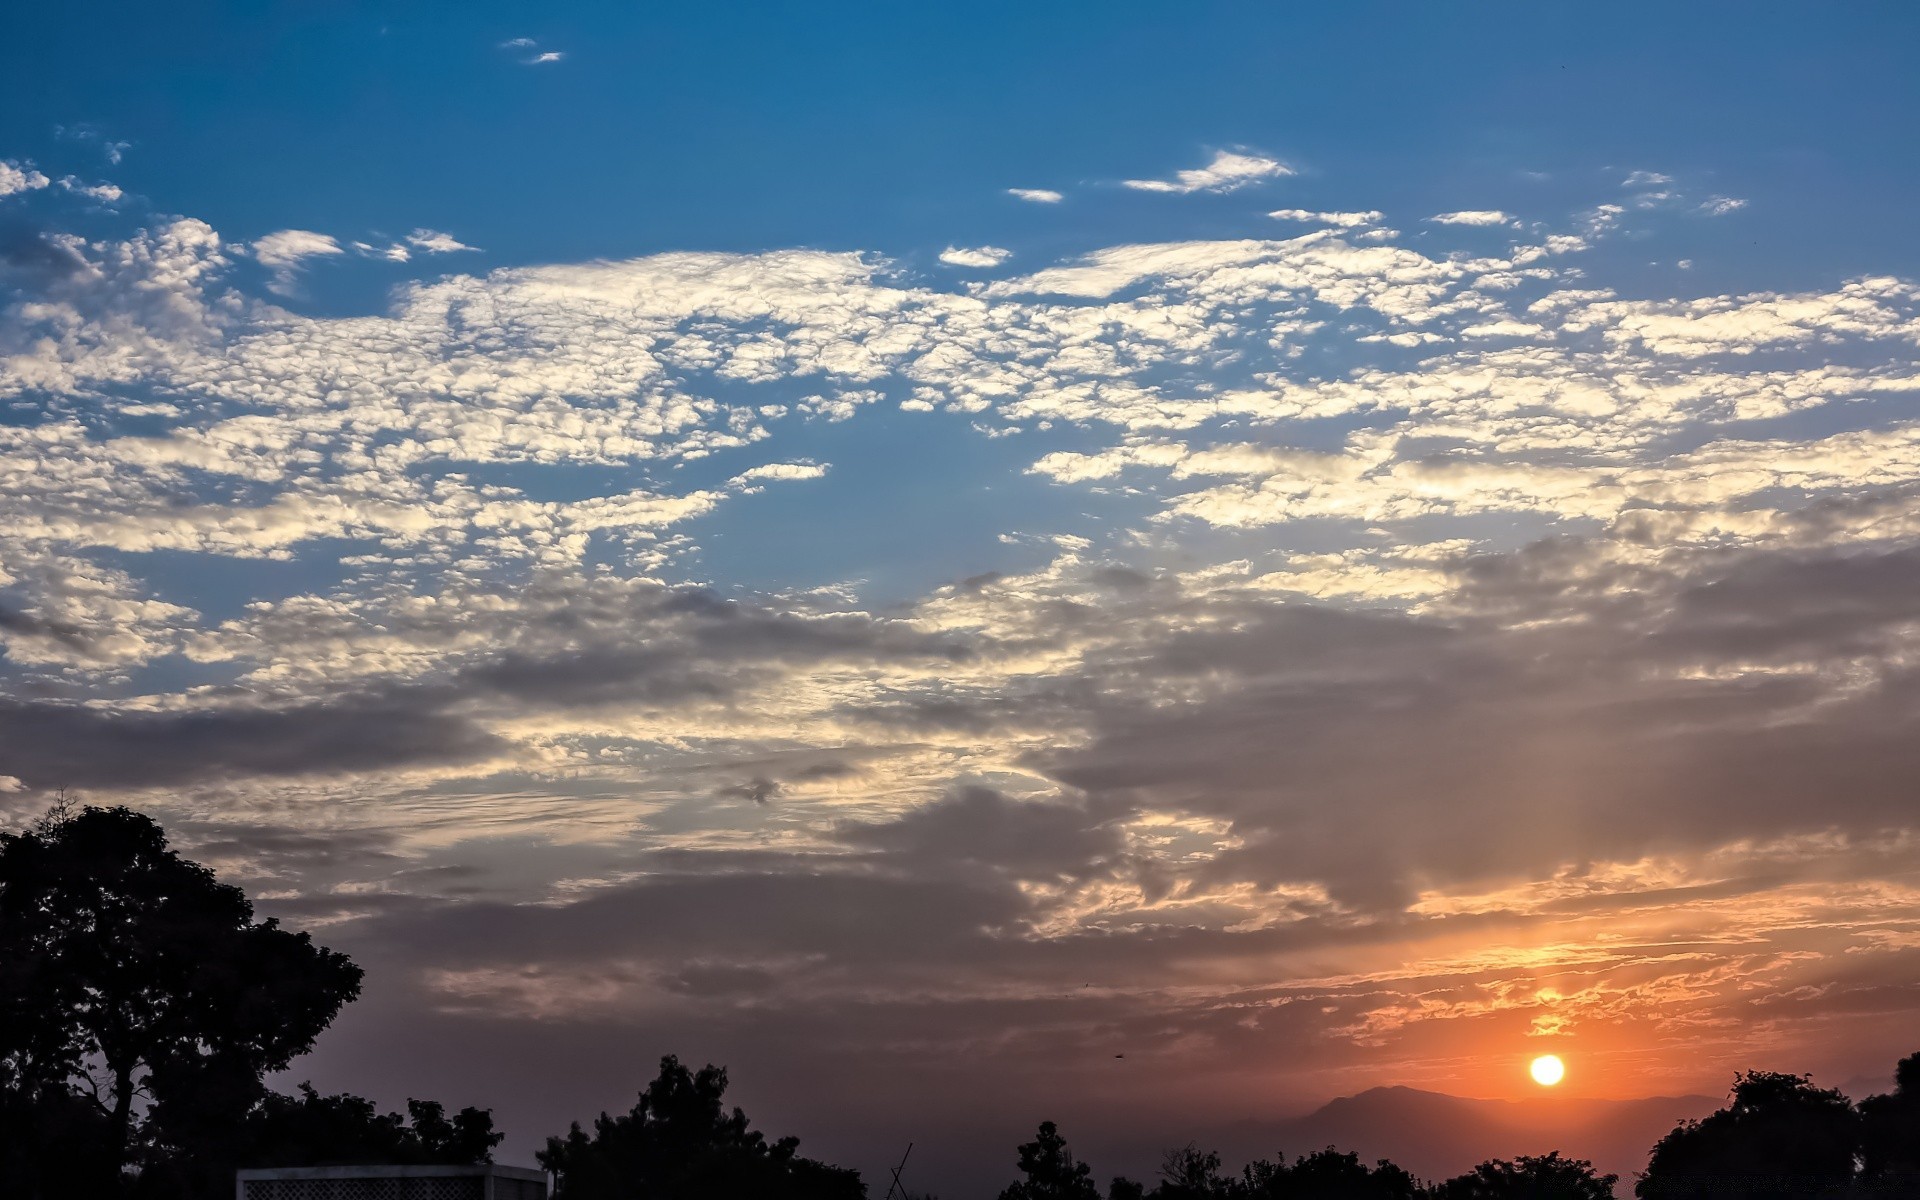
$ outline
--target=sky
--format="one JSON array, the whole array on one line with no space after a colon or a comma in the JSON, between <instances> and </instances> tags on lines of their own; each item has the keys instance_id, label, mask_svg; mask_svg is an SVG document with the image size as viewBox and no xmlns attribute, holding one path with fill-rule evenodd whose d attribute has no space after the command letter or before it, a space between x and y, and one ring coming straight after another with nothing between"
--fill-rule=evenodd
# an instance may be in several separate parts
<instances>
[{"instance_id":1,"label":"sky","mask_svg":"<svg viewBox=\"0 0 1920 1200\"><path fill-rule=\"evenodd\" d=\"M873 1176L910 1139L935 1175L999 1183L1039 1119L1160 1148L1209 1123L1287 1114L1376 1084L1518 1098L1531 1056L1561 1054L1572 1095L1720 1094L1736 1068L1810 1071L1829 1084L1891 1070L1920 1014L1920 167L1911 5L384 4L11 5L0 35L0 817L27 822L59 791L157 815L184 850L369 970L366 992L292 1074L328 1090L494 1107L516 1163L569 1120L628 1105L662 1053L725 1064L756 1122Z\"/></svg>"}]
</instances>

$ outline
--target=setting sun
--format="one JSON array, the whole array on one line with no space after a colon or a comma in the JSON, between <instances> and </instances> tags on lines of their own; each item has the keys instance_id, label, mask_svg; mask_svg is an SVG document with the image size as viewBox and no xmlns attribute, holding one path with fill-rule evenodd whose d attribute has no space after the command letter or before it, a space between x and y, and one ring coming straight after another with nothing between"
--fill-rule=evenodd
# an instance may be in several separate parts
<instances>
[{"instance_id":1,"label":"setting sun","mask_svg":"<svg viewBox=\"0 0 1920 1200\"><path fill-rule=\"evenodd\" d=\"M1533 1080L1541 1086L1551 1087L1560 1083L1564 1076L1565 1068L1561 1059L1554 1055L1543 1055L1532 1060L1529 1070Z\"/></svg>"}]
</instances>

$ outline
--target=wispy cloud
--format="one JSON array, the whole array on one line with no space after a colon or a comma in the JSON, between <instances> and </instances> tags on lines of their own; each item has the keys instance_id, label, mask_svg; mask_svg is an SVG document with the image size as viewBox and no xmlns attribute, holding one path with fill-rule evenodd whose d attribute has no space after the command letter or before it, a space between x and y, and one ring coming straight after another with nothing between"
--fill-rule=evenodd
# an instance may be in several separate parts
<instances>
[{"instance_id":1,"label":"wispy cloud","mask_svg":"<svg viewBox=\"0 0 1920 1200\"><path fill-rule=\"evenodd\" d=\"M1637 170L1630 173L1621 183L1621 187L1639 187L1660 185L1673 182L1672 176L1656 171Z\"/></svg>"},{"instance_id":2,"label":"wispy cloud","mask_svg":"<svg viewBox=\"0 0 1920 1200\"><path fill-rule=\"evenodd\" d=\"M1385 215L1379 211L1314 211L1295 208L1275 210L1266 214L1272 219L1323 224L1341 228L1356 228L1379 223Z\"/></svg>"},{"instance_id":3,"label":"wispy cloud","mask_svg":"<svg viewBox=\"0 0 1920 1200\"><path fill-rule=\"evenodd\" d=\"M1722 196L1713 196L1700 205L1700 210L1711 216L1722 216L1747 207L1748 203L1747 199Z\"/></svg>"},{"instance_id":4,"label":"wispy cloud","mask_svg":"<svg viewBox=\"0 0 1920 1200\"><path fill-rule=\"evenodd\" d=\"M1264 156L1221 150L1206 167L1180 170L1172 180L1148 179L1123 180L1123 186L1137 190L1171 194L1216 193L1230 192L1269 179L1296 174L1295 169L1277 160Z\"/></svg>"},{"instance_id":5,"label":"wispy cloud","mask_svg":"<svg viewBox=\"0 0 1920 1200\"><path fill-rule=\"evenodd\" d=\"M109 182L94 184L85 184L72 176L65 176L59 182L61 188L71 193L83 196L103 204L113 204L119 202L124 196L123 189Z\"/></svg>"},{"instance_id":6,"label":"wispy cloud","mask_svg":"<svg viewBox=\"0 0 1920 1200\"><path fill-rule=\"evenodd\" d=\"M56 125L54 129L55 136L63 140L96 144L110 165L118 165L122 161L125 151L131 147L131 142L108 139L99 128L88 124Z\"/></svg>"},{"instance_id":7,"label":"wispy cloud","mask_svg":"<svg viewBox=\"0 0 1920 1200\"><path fill-rule=\"evenodd\" d=\"M1008 195L1027 202L1046 204L1059 204L1064 198L1063 193L1052 189L1022 188L1015 187L1006 189Z\"/></svg>"},{"instance_id":8,"label":"wispy cloud","mask_svg":"<svg viewBox=\"0 0 1920 1200\"><path fill-rule=\"evenodd\" d=\"M292 292L303 263L310 258L341 255L345 252L333 237L313 231L290 229L265 235L252 243L251 250L256 260L273 271L272 290L284 295Z\"/></svg>"},{"instance_id":9,"label":"wispy cloud","mask_svg":"<svg viewBox=\"0 0 1920 1200\"><path fill-rule=\"evenodd\" d=\"M525 65L538 65L562 62L565 57L565 52L548 50L539 52L520 60ZM525 36L520 36L499 43L499 48L504 50L519 51L535 49L539 44L537 39Z\"/></svg>"},{"instance_id":10,"label":"wispy cloud","mask_svg":"<svg viewBox=\"0 0 1920 1200\"><path fill-rule=\"evenodd\" d=\"M939 254L939 261L950 265L975 268L990 268L1005 262L1012 256L1012 251L1001 247L985 246L970 248L955 247L950 245Z\"/></svg>"},{"instance_id":11,"label":"wispy cloud","mask_svg":"<svg viewBox=\"0 0 1920 1200\"><path fill-rule=\"evenodd\" d=\"M477 251L479 248L461 242L448 233L424 228L414 230L406 239L409 244L428 253L447 253L467 251Z\"/></svg>"},{"instance_id":12,"label":"wispy cloud","mask_svg":"<svg viewBox=\"0 0 1920 1200\"><path fill-rule=\"evenodd\" d=\"M1514 218L1509 214L1500 210L1463 210L1437 214L1425 219L1432 223L1444 225L1479 226L1492 226L1514 223Z\"/></svg>"}]
</instances>

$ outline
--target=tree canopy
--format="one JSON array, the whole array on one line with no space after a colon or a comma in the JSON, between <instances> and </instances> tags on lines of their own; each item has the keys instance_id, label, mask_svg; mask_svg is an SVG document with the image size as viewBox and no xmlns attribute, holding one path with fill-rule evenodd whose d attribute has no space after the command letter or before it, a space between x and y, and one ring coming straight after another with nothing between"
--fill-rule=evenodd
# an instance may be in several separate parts
<instances>
[{"instance_id":1,"label":"tree canopy","mask_svg":"<svg viewBox=\"0 0 1920 1200\"><path fill-rule=\"evenodd\" d=\"M468 1108L449 1118L438 1102L409 1101L409 1116L379 1115L371 1103L354 1096L321 1096L305 1086L297 1099L268 1091L262 1078L306 1051L359 989L363 972L347 958L269 920L257 921L246 895L171 849L159 823L131 809L60 806L20 834L0 834L0 1173L9 1199L128 1197L170 1200L228 1194L237 1166L319 1165L344 1162L470 1162L483 1160L498 1141L487 1112Z\"/></svg>"},{"instance_id":2,"label":"tree canopy","mask_svg":"<svg viewBox=\"0 0 1920 1200\"><path fill-rule=\"evenodd\" d=\"M1737 1076L1728 1106L1698 1120L1683 1122L1656 1144L1635 1193L1644 1200L1682 1200L1694 1197L1800 1197L1840 1194L1852 1184L1860 1137L1859 1117L1849 1099L1837 1090L1816 1088L1805 1075L1752 1071Z\"/></svg>"},{"instance_id":3,"label":"tree canopy","mask_svg":"<svg viewBox=\"0 0 1920 1200\"><path fill-rule=\"evenodd\" d=\"M756 1200L863 1200L867 1191L858 1174L797 1155L798 1138L787 1137L771 1142L751 1127L742 1109L722 1106L728 1077L724 1069L708 1064L695 1073L669 1055L661 1060L659 1074L640 1094L632 1109L621 1115L600 1114L590 1134L575 1122L566 1137L551 1137L537 1159L555 1178L554 1200L707 1200L714 1197L752 1197Z\"/></svg>"},{"instance_id":4,"label":"tree canopy","mask_svg":"<svg viewBox=\"0 0 1920 1200\"><path fill-rule=\"evenodd\" d=\"M1513 1160L1496 1160L1480 1163L1472 1172L1449 1180L1432 1190L1432 1200L1612 1200L1617 1175L1597 1173L1586 1160L1562 1158L1557 1151L1541 1156L1521 1156Z\"/></svg>"},{"instance_id":5,"label":"tree canopy","mask_svg":"<svg viewBox=\"0 0 1920 1200\"><path fill-rule=\"evenodd\" d=\"M1036 1140L1018 1146L1018 1168L1025 1179L1008 1186L1000 1195L1000 1200L1098 1200L1098 1191L1091 1179L1089 1165L1074 1159L1055 1124L1049 1121L1039 1124Z\"/></svg>"}]
</instances>

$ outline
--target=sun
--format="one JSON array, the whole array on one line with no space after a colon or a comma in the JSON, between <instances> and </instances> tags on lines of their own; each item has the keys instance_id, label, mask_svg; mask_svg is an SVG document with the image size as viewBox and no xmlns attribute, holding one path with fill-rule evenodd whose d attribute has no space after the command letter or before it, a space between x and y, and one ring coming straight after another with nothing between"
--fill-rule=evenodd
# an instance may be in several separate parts
<instances>
[{"instance_id":1,"label":"sun","mask_svg":"<svg viewBox=\"0 0 1920 1200\"><path fill-rule=\"evenodd\" d=\"M1560 1083L1565 1073L1565 1065L1557 1055L1543 1055L1532 1059L1529 1069L1531 1076L1535 1082L1544 1087L1551 1087Z\"/></svg>"}]
</instances>

